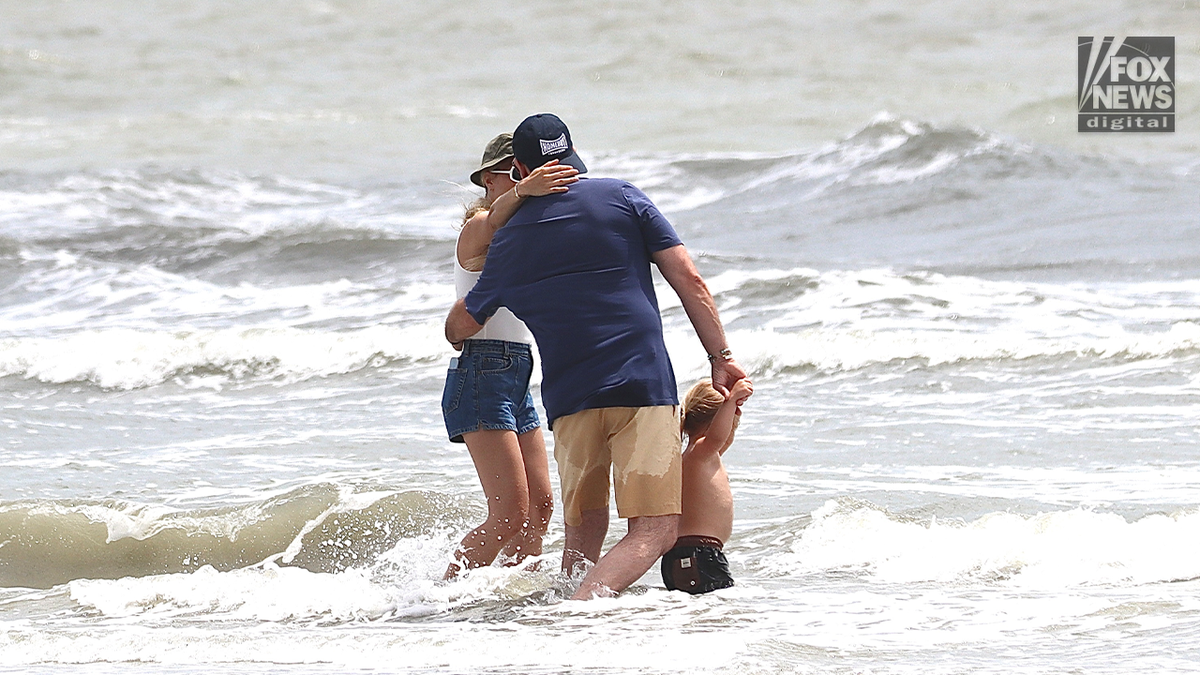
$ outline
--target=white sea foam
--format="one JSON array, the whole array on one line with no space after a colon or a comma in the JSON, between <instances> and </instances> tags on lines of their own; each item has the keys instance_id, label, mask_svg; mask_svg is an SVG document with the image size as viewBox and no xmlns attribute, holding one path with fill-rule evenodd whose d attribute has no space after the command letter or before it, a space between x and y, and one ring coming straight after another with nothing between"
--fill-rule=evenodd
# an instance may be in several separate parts
<instances>
[{"instance_id":1,"label":"white sea foam","mask_svg":"<svg viewBox=\"0 0 1200 675\"><path fill-rule=\"evenodd\" d=\"M115 171L101 174L81 173L69 175L50 185L31 190L0 190L0 231L11 229L24 237L82 233L123 226L138 227L150 222L186 231L204 227L212 241L249 238L298 231L328 222L359 230L443 240L453 239L456 233L450 226L461 213L460 206L452 204L414 204L395 191L367 191L281 176L260 176L218 171L166 173Z\"/></svg>"},{"instance_id":2,"label":"white sea foam","mask_svg":"<svg viewBox=\"0 0 1200 675\"><path fill-rule=\"evenodd\" d=\"M973 502L1037 503L1063 508L1105 509L1117 506L1176 504L1200 504L1200 465L1126 465L1088 464L1081 466L1036 467L994 464L989 466L943 465L789 465L752 463L748 466L735 464L729 468L735 496L744 495L752 501L758 495L777 499L794 498L815 494L892 494L901 497L906 494L937 495ZM749 435L740 431L739 438Z\"/></svg>"},{"instance_id":3,"label":"white sea foam","mask_svg":"<svg viewBox=\"0 0 1200 675\"><path fill-rule=\"evenodd\" d=\"M532 558L518 567L481 568L464 574L455 584L439 583L458 539L453 532L442 531L401 540L395 547L378 557L370 567L351 568L335 573L315 573L302 568L276 565L289 562L289 556L276 556L250 567L221 572L206 565L194 572L112 580L76 580L66 584L73 600L112 618L146 615L158 617L187 616L206 621L245 619L260 621L346 621L431 615L483 601L500 599L516 600L555 585L555 560ZM330 514L367 505L379 494L358 494L336 505L309 524L317 525ZM530 569L539 563L541 572Z\"/></svg>"},{"instance_id":4,"label":"white sea foam","mask_svg":"<svg viewBox=\"0 0 1200 675\"><path fill-rule=\"evenodd\" d=\"M357 330L337 331L304 330L292 328L234 328L219 330L152 331L119 329L86 331L55 338L17 338L0 340L0 375L22 377L50 383L89 382L105 388L130 389L177 381L187 385L200 376L202 385L219 387L228 381L256 377L289 382L347 373L396 361L441 362L448 353L440 323L431 321L413 325L369 327ZM218 380L211 379L215 370Z\"/></svg>"},{"instance_id":5,"label":"white sea foam","mask_svg":"<svg viewBox=\"0 0 1200 675\"><path fill-rule=\"evenodd\" d=\"M731 663L755 636L737 632L677 630L655 638L647 634L653 627L641 621L633 631L625 621L605 621L603 614L586 614L566 621L575 629L490 622L438 622L433 625L363 620L358 615L342 619L359 621L347 626L333 618L326 627L271 623L254 627L188 626L185 612L180 611L175 624L150 631L112 621L93 629L53 633L17 628L0 635L4 664L85 664L108 661L166 664L180 669L218 661L223 667L256 664L250 668L279 668L281 664L311 664L316 668L378 669L408 672L481 672L552 673L571 672L586 663L613 670L663 673L683 666L697 671ZM371 599L370 590L348 584L313 589L314 594L360 593ZM292 603L283 600L275 610L285 615ZM346 604L331 596L330 607ZM535 618L545 625L556 618Z\"/></svg>"},{"instance_id":6,"label":"white sea foam","mask_svg":"<svg viewBox=\"0 0 1200 675\"><path fill-rule=\"evenodd\" d=\"M1194 319L1200 300L1192 281L1084 286L998 281L930 274L898 274L888 270L818 272L802 269L722 273L710 279L738 359L762 378L807 366L826 371L851 370L899 360L920 360L932 365L977 360L1017 361L1039 357L1086 356L1104 359L1151 359L1193 353L1200 348L1200 326ZM441 317L451 298L443 285L417 280L395 292L381 293L345 280L314 285L264 289L246 285L227 287L142 269L120 281L85 284L77 291L4 311L10 329L26 333L56 332L53 337L9 337L0 339L0 376L16 376L54 383L85 381L112 388L139 388L181 378L184 383L223 383L206 378L271 378L289 382L346 373L401 360L434 365L450 354L442 336ZM672 291L663 285L658 291L664 310L673 311L667 322L667 342L680 376L690 380L705 371L704 354ZM66 259L43 279L47 288L73 288L88 274ZM195 328L215 311L255 317L251 325L213 329ZM294 327L326 322L369 324L372 317L394 317L381 325L340 330ZM262 315L278 317L262 324ZM756 293L752 305L743 298Z\"/></svg>"},{"instance_id":7,"label":"white sea foam","mask_svg":"<svg viewBox=\"0 0 1200 675\"><path fill-rule=\"evenodd\" d=\"M306 324L376 325L431 313L442 314L453 301L452 287L435 279L415 277L399 281L394 288L337 278L313 283L257 285L246 282L231 284L169 272L150 265L130 266L83 261L76 255L63 250L39 253L24 250L20 253L28 260L44 263L38 271L31 272L22 288L23 301L0 308L0 317L9 335L73 332L84 326L92 330L110 328L155 329L167 326L185 331L197 326L244 324L267 328Z\"/></svg>"},{"instance_id":8,"label":"white sea foam","mask_svg":"<svg viewBox=\"0 0 1200 675\"><path fill-rule=\"evenodd\" d=\"M1080 336L1053 338L1017 330L995 331L985 334L903 330L877 331L862 329L809 330L792 333L766 329L730 332L729 340L738 346L739 360L757 373L767 377L786 369L813 367L826 371L852 370L893 361L918 360L933 365L971 361L1017 361L1039 357L1080 356L1139 359L1162 357L1182 352L1193 352L1200 347L1200 324L1184 322L1172 326L1165 333L1148 335L1136 334L1115 335L1099 338Z\"/></svg>"},{"instance_id":9,"label":"white sea foam","mask_svg":"<svg viewBox=\"0 0 1200 675\"><path fill-rule=\"evenodd\" d=\"M1195 510L1168 515L1151 515L1130 523L1120 516L1077 509L1029 516L995 512L968 523L936 521L920 522L896 517L871 506L847 505L832 501L812 514L812 522L791 546L791 555L775 555L761 564L767 574L810 573L841 570L859 571L881 581L897 583L926 582L992 582L1032 588L1052 588L1097 584L1135 585L1200 578L1200 513Z\"/></svg>"},{"instance_id":10,"label":"white sea foam","mask_svg":"<svg viewBox=\"0 0 1200 675\"><path fill-rule=\"evenodd\" d=\"M92 607L109 617L123 617L150 613L159 617L200 612L216 617L268 621L329 618L341 621L363 618L378 618L397 604L383 588L372 583L368 573L361 570L349 570L336 574L319 574L292 567L279 567L269 565L221 573L208 566L189 574L177 574L107 581L95 580L78 580L69 584L72 599L85 606Z\"/></svg>"},{"instance_id":11,"label":"white sea foam","mask_svg":"<svg viewBox=\"0 0 1200 675\"><path fill-rule=\"evenodd\" d=\"M728 328L729 339L741 362L763 376L804 366L826 370L849 370L892 361L918 359L933 365L973 360L1020 360L1038 357L1079 356L1139 359L1163 357L1200 350L1200 325L1195 319L1200 308L1200 292L1195 281L1092 284L1060 284L1002 281L927 273L901 274L885 269L851 271L769 270L718 273L709 282L727 326L758 325L752 328ZM673 322L668 322L668 345L679 364L694 364L703 357L684 317L677 313ZM680 302L665 285L658 290L664 308L677 308ZM752 305L743 303L742 293L759 292ZM770 298L761 297L763 286L769 288Z\"/></svg>"},{"instance_id":12,"label":"white sea foam","mask_svg":"<svg viewBox=\"0 0 1200 675\"><path fill-rule=\"evenodd\" d=\"M1042 633L1095 632L1103 639L1115 631L1173 629L1197 606L1191 596L1161 584L1131 588L1127 582L1058 586L1053 578L1029 587L977 572L963 583L927 583L930 575L894 574L895 581L875 575L850 588L828 584L808 568L788 570L804 575L799 585L742 578L735 588L696 598L656 588L593 602L505 603L528 595L527 583L544 588L547 578L513 570L488 569L487 580L508 579L508 584L487 585L471 577L444 587L431 581L373 578L361 573L321 575L274 567L225 573L203 570L194 574L69 584L69 599L92 611L86 622L60 623L56 631L39 630L35 624L13 623L0 637L4 664L91 662L104 659L178 665L213 662L252 664L323 664L346 667L422 669L439 672L566 672L584 664L662 674L684 668L700 672L745 673L796 672L818 672L829 661L861 663L864 671L885 652L924 661L927 651L1020 649ZM485 621L426 621L455 608L493 612ZM881 536L877 548L894 552L895 536ZM883 672L931 672L923 663ZM1004 672L1039 672L1008 665ZM1062 554L1063 566L1082 556ZM1052 548L1065 553L1071 540ZM948 544L930 537L918 543ZM1029 666L1046 663L1035 654ZM471 600L442 601L447 595ZM997 524L992 533L1010 534Z\"/></svg>"}]
</instances>

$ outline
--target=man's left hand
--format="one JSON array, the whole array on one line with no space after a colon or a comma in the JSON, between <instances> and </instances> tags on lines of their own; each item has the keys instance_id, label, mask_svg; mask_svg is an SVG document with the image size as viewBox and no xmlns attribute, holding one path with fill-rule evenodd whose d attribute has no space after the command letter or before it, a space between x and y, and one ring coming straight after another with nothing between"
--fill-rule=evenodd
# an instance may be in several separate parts
<instances>
[{"instance_id":1,"label":"man's left hand","mask_svg":"<svg viewBox=\"0 0 1200 675\"><path fill-rule=\"evenodd\" d=\"M728 396L731 388L735 382L743 378L747 377L747 374L737 362L733 359L727 360L718 359L713 361L712 366L712 387L723 396Z\"/></svg>"}]
</instances>

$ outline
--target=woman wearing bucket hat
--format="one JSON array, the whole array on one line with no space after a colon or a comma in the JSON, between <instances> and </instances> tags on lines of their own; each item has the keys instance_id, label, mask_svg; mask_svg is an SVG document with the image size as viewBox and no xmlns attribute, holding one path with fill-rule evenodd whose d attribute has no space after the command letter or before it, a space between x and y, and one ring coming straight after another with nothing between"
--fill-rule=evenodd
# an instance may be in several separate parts
<instances>
[{"instance_id":1,"label":"woman wearing bucket hat","mask_svg":"<svg viewBox=\"0 0 1200 675\"><path fill-rule=\"evenodd\" d=\"M486 323L481 331L461 344L462 354L451 361L442 400L443 414L450 440L465 443L474 463L487 500L488 518L464 537L444 577L449 579L466 569L489 565L502 553L515 564L530 555L539 555L552 510L552 493L544 439L528 387L532 371L531 334L522 322L504 309ZM576 179L577 169L555 163L543 167L516 183L511 174L513 155L511 134L505 133L489 141L478 169L470 175L473 183L485 189L485 196L467 209L456 246L455 277L457 297L464 297L478 278L494 233L518 210L525 199L565 191Z\"/></svg>"}]
</instances>

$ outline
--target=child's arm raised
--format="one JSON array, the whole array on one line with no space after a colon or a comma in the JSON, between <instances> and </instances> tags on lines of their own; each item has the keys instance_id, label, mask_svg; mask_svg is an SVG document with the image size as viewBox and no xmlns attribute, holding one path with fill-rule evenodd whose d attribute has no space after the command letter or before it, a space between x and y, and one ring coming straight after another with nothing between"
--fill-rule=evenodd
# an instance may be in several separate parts
<instances>
[{"instance_id":1,"label":"child's arm raised","mask_svg":"<svg viewBox=\"0 0 1200 675\"><path fill-rule=\"evenodd\" d=\"M714 452L721 455L729 446L733 432L735 419L740 413L740 407L753 393L752 383L747 377L734 382L729 395L719 407L702 438L697 440L694 449L703 452Z\"/></svg>"}]
</instances>

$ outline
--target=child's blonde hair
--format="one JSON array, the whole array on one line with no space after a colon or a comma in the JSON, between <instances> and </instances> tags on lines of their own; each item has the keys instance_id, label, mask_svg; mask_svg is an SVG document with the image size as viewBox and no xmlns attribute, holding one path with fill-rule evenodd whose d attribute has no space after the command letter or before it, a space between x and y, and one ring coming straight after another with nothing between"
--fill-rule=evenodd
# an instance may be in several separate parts
<instances>
[{"instance_id":1,"label":"child's blonde hair","mask_svg":"<svg viewBox=\"0 0 1200 675\"><path fill-rule=\"evenodd\" d=\"M683 403L683 415L681 423L681 431L691 438L705 431L711 423L717 411L726 399L712 387L710 379L706 378L696 383L685 395ZM736 430L740 419L735 416L732 429Z\"/></svg>"}]
</instances>

